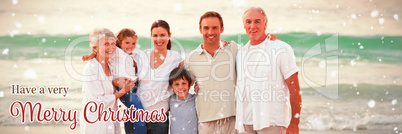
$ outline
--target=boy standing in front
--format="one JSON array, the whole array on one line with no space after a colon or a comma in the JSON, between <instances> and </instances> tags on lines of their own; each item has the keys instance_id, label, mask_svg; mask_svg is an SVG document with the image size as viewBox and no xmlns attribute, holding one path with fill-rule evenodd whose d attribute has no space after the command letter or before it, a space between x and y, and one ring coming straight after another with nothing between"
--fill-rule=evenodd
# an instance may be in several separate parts
<instances>
[{"instance_id":1,"label":"boy standing in front","mask_svg":"<svg viewBox=\"0 0 402 134\"><path fill-rule=\"evenodd\" d=\"M193 81L189 72L183 68L174 68L170 74L169 79L169 86L173 89L174 93L169 99L171 119L170 134L197 134L198 128L198 120L195 105L195 101L196 95L189 93L190 86Z\"/></svg>"}]
</instances>

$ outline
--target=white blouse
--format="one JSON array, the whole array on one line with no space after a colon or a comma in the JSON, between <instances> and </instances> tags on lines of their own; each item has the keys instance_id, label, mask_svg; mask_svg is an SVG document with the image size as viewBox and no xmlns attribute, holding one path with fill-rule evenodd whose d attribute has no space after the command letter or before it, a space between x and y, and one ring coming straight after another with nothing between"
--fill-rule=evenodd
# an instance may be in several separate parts
<instances>
[{"instance_id":1,"label":"white blouse","mask_svg":"<svg viewBox=\"0 0 402 134\"><path fill-rule=\"evenodd\" d=\"M120 134L120 126L118 122L106 121L108 122L101 122L99 121L93 124L91 124L85 121L83 115L85 105L90 101L93 101L97 103L99 108L100 103L104 103L104 110L110 108L115 111L117 110L117 102L114 94L115 90L113 86L111 81L112 77L106 75L101 66L99 62L94 58L86 64L83 71L82 81L83 107L80 119L80 125L81 133L112 134ZM93 113L89 111L89 107L88 107L86 117L91 121L95 121L97 118L97 112ZM89 105L90 107L94 105Z\"/></svg>"},{"instance_id":2,"label":"white blouse","mask_svg":"<svg viewBox=\"0 0 402 134\"><path fill-rule=\"evenodd\" d=\"M138 52L134 55L134 59L137 64L138 71L137 75L139 79L139 82L137 94L142 103L145 110L152 110L156 109L159 110L162 108L164 108L166 112L169 108L168 99L173 93L169 88L169 76L171 71L179 65L183 60L182 56L178 53L176 51L172 51L168 50L164 61L158 68L154 69L151 68L150 59L152 50L150 49Z\"/></svg>"},{"instance_id":3,"label":"white blouse","mask_svg":"<svg viewBox=\"0 0 402 134\"><path fill-rule=\"evenodd\" d=\"M120 48L116 48L116 51L114 55L109 61L108 63L109 63L110 70L114 78L123 77L132 78L130 79L134 80L137 78L135 74L134 62L132 56L131 56L127 54L122 50Z\"/></svg>"}]
</instances>

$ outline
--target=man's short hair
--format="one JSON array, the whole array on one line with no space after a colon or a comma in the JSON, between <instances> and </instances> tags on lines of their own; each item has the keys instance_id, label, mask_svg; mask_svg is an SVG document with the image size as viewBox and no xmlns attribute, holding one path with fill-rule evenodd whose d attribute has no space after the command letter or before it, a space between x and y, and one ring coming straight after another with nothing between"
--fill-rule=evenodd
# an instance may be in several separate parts
<instances>
[{"instance_id":1,"label":"man's short hair","mask_svg":"<svg viewBox=\"0 0 402 134\"><path fill-rule=\"evenodd\" d=\"M220 14L214 11L209 11L205 13L200 17L199 24L199 28L201 28L201 23L204 18L213 17L217 17L219 19L221 28L223 27L223 20Z\"/></svg>"}]
</instances>

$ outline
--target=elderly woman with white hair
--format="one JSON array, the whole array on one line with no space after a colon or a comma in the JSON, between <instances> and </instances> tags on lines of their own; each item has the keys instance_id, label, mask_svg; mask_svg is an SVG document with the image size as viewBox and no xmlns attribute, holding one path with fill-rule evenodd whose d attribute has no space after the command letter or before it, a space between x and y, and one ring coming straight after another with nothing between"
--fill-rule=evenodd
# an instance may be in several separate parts
<instances>
[{"instance_id":1,"label":"elderly woman with white hair","mask_svg":"<svg viewBox=\"0 0 402 134\"><path fill-rule=\"evenodd\" d=\"M132 89L134 85L133 81L129 77L125 82L121 90L117 92L112 84L113 76L113 65L110 64L110 60L114 55L116 51L116 39L113 33L109 29L103 28L93 30L90 36L90 45L93 51L97 53L95 58L93 58L88 62L84 68L83 72L82 81L83 103L84 107L83 111L83 116L81 116L80 126L81 128L81 133L112 134L112 133L119 134L120 132L120 127L119 122L113 122L109 117L109 121L98 121L98 116L98 112L103 114L103 111L99 111L95 110L95 107L85 107L90 104L87 102L95 102L97 105L97 109L103 103L103 110L108 111L110 107L110 109L117 112L117 99L119 98ZM103 115L99 118L102 118L106 115ZM110 116L108 113L105 117Z\"/></svg>"}]
</instances>

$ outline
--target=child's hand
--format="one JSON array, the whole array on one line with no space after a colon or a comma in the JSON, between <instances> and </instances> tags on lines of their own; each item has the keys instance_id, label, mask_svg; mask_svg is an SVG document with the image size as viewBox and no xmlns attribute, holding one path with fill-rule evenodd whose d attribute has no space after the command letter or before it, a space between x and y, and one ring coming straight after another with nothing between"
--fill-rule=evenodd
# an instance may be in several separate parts
<instances>
[{"instance_id":1,"label":"child's hand","mask_svg":"<svg viewBox=\"0 0 402 134\"><path fill-rule=\"evenodd\" d=\"M133 81L130 79L128 77L124 83L123 88L122 86L122 91L123 89L125 94L126 93L130 91L135 85Z\"/></svg>"},{"instance_id":2,"label":"child's hand","mask_svg":"<svg viewBox=\"0 0 402 134\"><path fill-rule=\"evenodd\" d=\"M131 90L135 85L133 81L131 79L127 78L126 79L126 80L123 85L122 88L123 89L118 92L114 93L114 94L117 100L119 98Z\"/></svg>"},{"instance_id":3,"label":"child's hand","mask_svg":"<svg viewBox=\"0 0 402 134\"><path fill-rule=\"evenodd\" d=\"M131 79L124 77L118 77L120 78L113 79L112 84L114 85L112 86L123 88L124 85L126 81L130 80L131 82Z\"/></svg>"}]
</instances>

